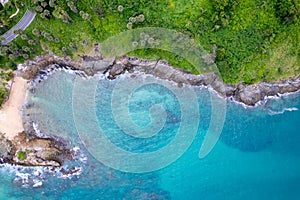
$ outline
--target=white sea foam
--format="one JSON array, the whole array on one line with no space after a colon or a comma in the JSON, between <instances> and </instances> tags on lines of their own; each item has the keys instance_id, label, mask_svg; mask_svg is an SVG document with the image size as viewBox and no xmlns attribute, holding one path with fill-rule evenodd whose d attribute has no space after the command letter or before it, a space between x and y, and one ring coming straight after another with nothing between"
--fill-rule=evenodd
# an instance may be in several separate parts
<instances>
[{"instance_id":1,"label":"white sea foam","mask_svg":"<svg viewBox=\"0 0 300 200\"><path fill-rule=\"evenodd\" d=\"M86 155L82 152L80 148L76 146L77 147L75 147L70 151L73 152L73 158L74 160L78 160L83 163L86 163L88 159Z\"/></svg>"},{"instance_id":2,"label":"white sea foam","mask_svg":"<svg viewBox=\"0 0 300 200\"><path fill-rule=\"evenodd\" d=\"M33 128L35 132L38 137L44 138L45 136L41 131L39 128L39 127L38 123L34 122L32 123L33 127Z\"/></svg>"},{"instance_id":3,"label":"white sea foam","mask_svg":"<svg viewBox=\"0 0 300 200\"><path fill-rule=\"evenodd\" d=\"M33 183L34 183L33 186L34 188L39 187L41 187L43 184L43 182L38 180L35 180L34 178Z\"/></svg>"},{"instance_id":4,"label":"white sea foam","mask_svg":"<svg viewBox=\"0 0 300 200\"><path fill-rule=\"evenodd\" d=\"M88 77L83 71L79 70L75 70L70 68L72 67L64 66L60 66L56 64L52 64L54 65L49 65L51 66L44 70L40 70L41 73L37 76L30 82L30 86L33 87L35 87L37 83L41 82L48 79L48 77L52 75L56 72L58 71L62 71L68 73L68 74L77 75L83 78L87 78ZM20 68L21 70L21 65Z\"/></svg>"},{"instance_id":5,"label":"white sea foam","mask_svg":"<svg viewBox=\"0 0 300 200\"><path fill-rule=\"evenodd\" d=\"M293 107L291 108L285 108L280 111L278 111L268 110L269 114L272 115L277 115L285 113L286 111L290 112L294 111L298 111L298 108Z\"/></svg>"},{"instance_id":6,"label":"white sea foam","mask_svg":"<svg viewBox=\"0 0 300 200\"><path fill-rule=\"evenodd\" d=\"M4 163L0 165L0 173L11 174L9 175L14 176L13 183L19 186L24 187L42 187L44 181L47 180L47 177L55 177L63 179L72 179L73 177L77 177L81 175L83 170L83 166L70 166L66 165L61 167L53 167L49 166L45 167L39 166L41 167L33 167L21 166L13 164ZM84 154L79 147L75 147L72 149L75 153L74 154L75 159L73 160L78 160L83 163L87 162L87 158Z\"/></svg>"},{"instance_id":7,"label":"white sea foam","mask_svg":"<svg viewBox=\"0 0 300 200\"><path fill-rule=\"evenodd\" d=\"M73 167L73 168L68 170L67 173L59 173L58 176L59 174L58 178L69 179L70 179L75 176L79 176L82 172L82 167Z\"/></svg>"},{"instance_id":8,"label":"white sea foam","mask_svg":"<svg viewBox=\"0 0 300 200\"><path fill-rule=\"evenodd\" d=\"M229 100L229 101L242 106L246 109L250 109L264 106L265 105L271 100L279 100L285 97L291 97L289 96L294 95L300 93L300 91L295 91L297 92L293 92L281 94L279 93L273 96L265 96L263 100L258 101L254 106L250 106L243 103L239 101L237 101L231 96L232 97L228 97L225 99Z\"/></svg>"}]
</instances>

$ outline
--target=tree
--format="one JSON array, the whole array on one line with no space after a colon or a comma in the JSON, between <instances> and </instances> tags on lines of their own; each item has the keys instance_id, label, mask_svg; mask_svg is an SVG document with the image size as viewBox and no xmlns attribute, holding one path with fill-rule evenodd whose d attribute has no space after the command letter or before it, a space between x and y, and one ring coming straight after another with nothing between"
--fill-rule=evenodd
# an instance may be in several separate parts
<instances>
[{"instance_id":1,"label":"tree","mask_svg":"<svg viewBox=\"0 0 300 200\"><path fill-rule=\"evenodd\" d=\"M280 19L282 23L287 23L291 22L295 20L300 11L300 1L298 0L276 0L275 4L276 16Z\"/></svg>"},{"instance_id":2,"label":"tree","mask_svg":"<svg viewBox=\"0 0 300 200\"><path fill-rule=\"evenodd\" d=\"M0 46L0 56L5 56L6 54L6 50L2 47L4 46Z\"/></svg>"},{"instance_id":3,"label":"tree","mask_svg":"<svg viewBox=\"0 0 300 200\"><path fill-rule=\"evenodd\" d=\"M16 57L14 54L9 54L9 56L8 56L10 60L14 61Z\"/></svg>"},{"instance_id":4,"label":"tree","mask_svg":"<svg viewBox=\"0 0 300 200\"><path fill-rule=\"evenodd\" d=\"M20 29L16 29L18 30L14 30L13 33L19 35L19 34L23 34L24 32L24 30Z\"/></svg>"},{"instance_id":5,"label":"tree","mask_svg":"<svg viewBox=\"0 0 300 200\"><path fill-rule=\"evenodd\" d=\"M24 59L28 59L29 57L29 55L27 54L22 54L22 56Z\"/></svg>"},{"instance_id":6,"label":"tree","mask_svg":"<svg viewBox=\"0 0 300 200\"><path fill-rule=\"evenodd\" d=\"M45 17L44 13L40 13L39 16L44 19L46 19L46 15Z\"/></svg>"},{"instance_id":7,"label":"tree","mask_svg":"<svg viewBox=\"0 0 300 200\"><path fill-rule=\"evenodd\" d=\"M0 107L2 105L5 100L7 96L7 92L5 88L3 87L1 87L0 90Z\"/></svg>"},{"instance_id":8,"label":"tree","mask_svg":"<svg viewBox=\"0 0 300 200\"><path fill-rule=\"evenodd\" d=\"M44 10L43 15L44 13L44 16L49 18L51 14L49 10Z\"/></svg>"},{"instance_id":9,"label":"tree","mask_svg":"<svg viewBox=\"0 0 300 200\"><path fill-rule=\"evenodd\" d=\"M21 39L24 40L28 40L30 38L25 34L21 34Z\"/></svg>"},{"instance_id":10,"label":"tree","mask_svg":"<svg viewBox=\"0 0 300 200\"><path fill-rule=\"evenodd\" d=\"M40 13L43 12L43 8L40 6L36 6L35 9L35 11Z\"/></svg>"},{"instance_id":11,"label":"tree","mask_svg":"<svg viewBox=\"0 0 300 200\"><path fill-rule=\"evenodd\" d=\"M89 20L90 19L90 15L87 13L86 13L81 17L85 20Z\"/></svg>"},{"instance_id":12,"label":"tree","mask_svg":"<svg viewBox=\"0 0 300 200\"><path fill-rule=\"evenodd\" d=\"M22 50L26 52L30 52L30 48L26 46L24 46L23 45Z\"/></svg>"},{"instance_id":13,"label":"tree","mask_svg":"<svg viewBox=\"0 0 300 200\"><path fill-rule=\"evenodd\" d=\"M75 3L71 1L68 1L67 4L70 9L75 13L78 13L77 7L73 4Z\"/></svg>"},{"instance_id":14,"label":"tree","mask_svg":"<svg viewBox=\"0 0 300 200\"><path fill-rule=\"evenodd\" d=\"M99 5L94 8L94 12L101 18L103 19L105 17L105 13L101 4Z\"/></svg>"},{"instance_id":15,"label":"tree","mask_svg":"<svg viewBox=\"0 0 300 200\"><path fill-rule=\"evenodd\" d=\"M239 1L241 0L211 0L212 4L215 11L214 22L218 24L217 25L227 26L232 15L233 15L235 7L239 5ZM218 29L217 26L216 29Z\"/></svg>"},{"instance_id":16,"label":"tree","mask_svg":"<svg viewBox=\"0 0 300 200\"><path fill-rule=\"evenodd\" d=\"M42 2L41 5L43 8L47 8L45 7L49 4L46 2Z\"/></svg>"},{"instance_id":17,"label":"tree","mask_svg":"<svg viewBox=\"0 0 300 200\"><path fill-rule=\"evenodd\" d=\"M56 6L55 0L50 0L49 2L49 6L53 8Z\"/></svg>"},{"instance_id":18,"label":"tree","mask_svg":"<svg viewBox=\"0 0 300 200\"><path fill-rule=\"evenodd\" d=\"M28 42L31 46L32 45L36 46L36 44L34 40L33 39L29 39Z\"/></svg>"},{"instance_id":19,"label":"tree","mask_svg":"<svg viewBox=\"0 0 300 200\"><path fill-rule=\"evenodd\" d=\"M40 31L35 28L32 30L32 34L36 36L40 36Z\"/></svg>"},{"instance_id":20,"label":"tree","mask_svg":"<svg viewBox=\"0 0 300 200\"><path fill-rule=\"evenodd\" d=\"M63 21L66 23L70 23L72 20L68 13L66 12L65 11L62 17Z\"/></svg>"},{"instance_id":21,"label":"tree","mask_svg":"<svg viewBox=\"0 0 300 200\"><path fill-rule=\"evenodd\" d=\"M54 38L54 40L56 43L60 43L60 39L58 38Z\"/></svg>"},{"instance_id":22,"label":"tree","mask_svg":"<svg viewBox=\"0 0 300 200\"><path fill-rule=\"evenodd\" d=\"M86 20L90 19L90 15L89 14L84 12L85 11L80 11L79 13L81 17L85 20Z\"/></svg>"},{"instance_id":23,"label":"tree","mask_svg":"<svg viewBox=\"0 0 300 200\"><path fill-rule=\"evenodd\" d=\"M1 34L0 39L0 45L1 43L4 39L5 39Z\"/></svg>"},{"instance_id":24,"label":"tree","mask_svg":"<svg viewBox=\"0 0 300 200\"><path fill-rule=\"evenodd\" d=\"M58 6L55 6L55 9L52 13L53 16L57 18L61 19L65 11L63 10L64 9Z\"/></svg>"}]
</instances>

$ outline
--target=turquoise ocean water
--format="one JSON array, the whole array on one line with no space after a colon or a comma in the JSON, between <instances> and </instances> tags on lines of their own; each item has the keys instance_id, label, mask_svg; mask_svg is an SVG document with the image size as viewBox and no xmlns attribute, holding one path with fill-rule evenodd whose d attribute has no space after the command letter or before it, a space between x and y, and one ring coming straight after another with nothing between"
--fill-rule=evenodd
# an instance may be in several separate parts
<instances>
[{"instance_id":1,"label":"turquoise ocean water","mask_svg":"<svg viewBox=\"0 0 300 200\"><path fill-rule=\"evenodd\" d=\"M88 151L86 147L92 146L98 136L94 134L92 138L78 137L73 115L76 108L82 116L88 115L91 110L89 100L95 100L97 121L109 140L118 147L135 153L154 152L167 145L174 139L180 126L181 112L180 103L190 103L188 98L179 100L169 89L158 84L146 84L135 90L130 99L128 104L130 116L135 123L140 126L146 126L152 121L148 111L154 104L160 104L166 112L166 120L164 125L156 135L149 138L138 138L126 135L116 123L112 111L112 92L118 80L109 81L104 78L99 78L95 96L81 96L76 102L82 102L81 106L74 107L74 100L77 96L73 95L75 76L64 72L56 72L46 80L37 84L34 93L29 93L28 102L32 106L25 110L25 119L34 121L42 132L63 137L71 142L70 147L76 151L76 161L66 162L64 169L42 168L26 168L4 165L0 167L0 199L172 199L300 199L300 133L299 129L300 121L300 93L269 100L265 105L254 108L246 108L236 103L228 102L225 124L220 139L209 155L202 159L198 158L198 153L211 120L211 98L217 98L204 88L194 88L198 102L200 115L197 134L191 145L178 160L159 170L145 173L132 173L124 172L110 168L100 162ZM81 86L87 91L91 89L86 79ZM73 175L67 176L64 171L77 171ZM91 131L96 128L86 126L86 132ZM129 77L123 75L124 80ZM175 152L169 152L170 156Z\"/></svg>"}]
</instances>

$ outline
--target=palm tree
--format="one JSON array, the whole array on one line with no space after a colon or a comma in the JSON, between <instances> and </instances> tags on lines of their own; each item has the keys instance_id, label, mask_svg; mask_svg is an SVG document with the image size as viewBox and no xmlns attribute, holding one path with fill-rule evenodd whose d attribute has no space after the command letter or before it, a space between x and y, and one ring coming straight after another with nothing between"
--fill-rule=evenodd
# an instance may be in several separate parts
<instances>
[{"instance_id":1,"label":"palm tree","mask_svg":"<svg viewBox=\"0 0 300 200\"><path fill-rule=\"evenodd\" d=\"M32 30L32 34L36 36L40 36L40 31L35 28Z\"/></svg>"},{"instance_id":2,"label":"palm tree","mask_svg":"<svg viewBox=\"0 0 300 200\"><path fill-rule=\"evenodd\" d=\"M20 29L15 30L12 32L15 34L19 34L17 35L22 34L24 33L24 30Z\"/></svg>"},{"instance_id":3,"label":"palm tree","mask_svg":"<svg viewBox=\"0 0 300 200\"><path fill-rule=\"evenodd\" d=\"M0 45L5 38L2 36L0 36Z\"/></svg>"}]
</instances>

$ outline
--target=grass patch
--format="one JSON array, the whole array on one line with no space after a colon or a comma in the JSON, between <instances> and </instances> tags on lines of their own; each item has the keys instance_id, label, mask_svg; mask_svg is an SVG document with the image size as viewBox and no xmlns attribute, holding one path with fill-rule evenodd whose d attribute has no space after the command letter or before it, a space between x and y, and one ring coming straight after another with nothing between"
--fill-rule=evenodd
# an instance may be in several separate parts
<instances>
[{"instance_id":1,"label":"grass patch","mask_svg":"<svg viewBox=\"0 0 300 200\"><path fill-rule=\"evenodd\" d=\"M169 61L170 64L182 70L187 72L191 72L195 74L199 74L199 73L196 68L185 59L180 56L167 51L156 49L152 49L146 48L148 49L139 49L129 53L128 55L131 56L136 56L143 59L148 59L154 61L160 60L164 60Z\"/></svg>"},{"instance_id":2,"label":"grass patch","mask_svg":"<svg viewBox=\"0 0 300 200\"><path fill-rule=\"evenodd\" d=\"M27 156L27 153L23 151L18 151L17 154L19 160L22 161L26 160Z\"/></svg>"}]
</instances>

